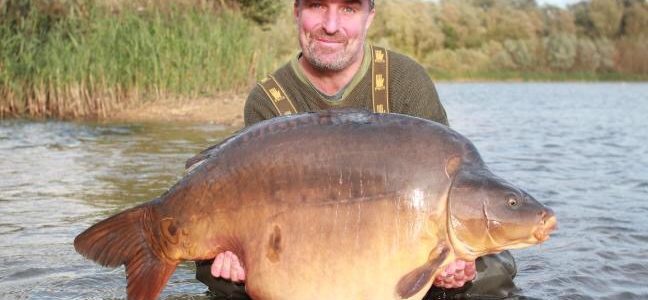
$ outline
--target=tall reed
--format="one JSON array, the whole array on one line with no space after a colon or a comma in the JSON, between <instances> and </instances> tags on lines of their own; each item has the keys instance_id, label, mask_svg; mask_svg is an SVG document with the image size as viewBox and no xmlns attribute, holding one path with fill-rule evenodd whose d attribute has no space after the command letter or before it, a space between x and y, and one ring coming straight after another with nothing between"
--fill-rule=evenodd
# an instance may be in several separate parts
<instances>
[{"instance_id":1,"label":"tall reed","mask_svg":"<svg viewBox=\"0 0 648 300\"><path fill-rule=\"evenodd\" d=\"M255 79L257 72L266 73L276 66L266 57L272 57L272 48L257 44L259 28L233 11L215 11L183 7L167 7L163 9L125 9L118 12L95 6L88 0L83 8L73 5L64 11L64 16L58 18L50 12L32 8L26 14L8 21L0 21L0 117L23 115L39 117L73 118L84 117L99 118L107 116L113 109L135 102L147 101L155 98L175 96L193 97L240 89ZM270 53L259 55L266 47Z\"/></svg>"}]
</instances>

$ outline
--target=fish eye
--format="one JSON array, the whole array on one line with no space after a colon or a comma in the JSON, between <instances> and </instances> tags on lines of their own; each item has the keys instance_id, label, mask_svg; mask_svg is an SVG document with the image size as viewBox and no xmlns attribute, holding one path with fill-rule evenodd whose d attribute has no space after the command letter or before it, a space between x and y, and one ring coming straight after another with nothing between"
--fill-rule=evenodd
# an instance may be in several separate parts
<instances>
[{"instance_id":1,"label":"fish eye","mask_svg":"<svg viewBox=\"0 0 648 300\"><path fill-rule=\"evenodd\" d=\"M517 198L513 196L509 196L508 198L507 196L507 205L512 208L515 208L519 206L520 202Z\"/></svg>"}]
</instances>

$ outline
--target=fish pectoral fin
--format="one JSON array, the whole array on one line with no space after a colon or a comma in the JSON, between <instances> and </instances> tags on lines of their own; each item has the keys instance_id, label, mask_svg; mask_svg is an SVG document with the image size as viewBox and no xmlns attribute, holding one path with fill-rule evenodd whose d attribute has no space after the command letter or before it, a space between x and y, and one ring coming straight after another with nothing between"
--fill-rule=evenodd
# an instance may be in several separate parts
<instances>
[{"instance_id":1,"label":"fish pectoral fin","mask_svg":"<svg viewBox=\"0 0 648 300\"><path fill-rule=\"evenodd\" d=\"M402 299L408 298L416 294L432 280L432 277L444 261L450 252L448 247L445 246L445 244L441 244L434 249L431 253L428 261L423 265L410 272L401 278L398 283L396 289L397 295Z\"/></svg>"}]
</instances>

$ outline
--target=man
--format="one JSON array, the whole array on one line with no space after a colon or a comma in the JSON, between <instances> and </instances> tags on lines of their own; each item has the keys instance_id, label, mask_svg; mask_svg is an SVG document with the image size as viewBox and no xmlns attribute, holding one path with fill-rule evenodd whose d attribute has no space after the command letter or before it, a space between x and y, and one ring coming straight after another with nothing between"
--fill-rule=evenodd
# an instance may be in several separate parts
<instances>
[{"instance_id":1,"label":"man","mask_svg":"<svg viewBox=\"0 0 648 300\"><path fill-rule=\"evenodd\" d=\"M251 91L245 105L244 117L246 126L280 115L339 107L358 107L372 109L376 112L391 112L412 115L448 125L446 114L439 100L434 85L422 66L405 56L366 44L365 37L375 15L373 0L295 0L294 15L298 28L301 53L262 82ZM456 295L495 296L506 296L509 288L513 287L512 280L515 275L515 264L508 252L501 255L478 259L477 263L458 260L450 264L434 281L434 286L425 298L432 299ZM208 285L214 299L248 299L242 284L236 283L245 281L245 270L233 253L227 252L218 256L214 261L197 263L197 279ZM478 272L477 280L461 289L465 283L474 280Z\"/></svg>"}]
</instances>

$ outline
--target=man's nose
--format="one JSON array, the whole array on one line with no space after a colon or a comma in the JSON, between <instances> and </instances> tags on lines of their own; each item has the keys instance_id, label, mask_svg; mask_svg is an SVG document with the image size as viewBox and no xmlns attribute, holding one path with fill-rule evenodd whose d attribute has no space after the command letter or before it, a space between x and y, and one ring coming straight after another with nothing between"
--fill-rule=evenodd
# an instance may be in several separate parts
<instances>
[{"instance_id":1,"label":"man's nose","mask_svg":"<svg viewBox=\"0 0 648 300\"><path fill-rule=\"evenodd\" d=\"M331 10L327 10L324 21L324 29L327 34L333 34L337 32L338 31L339 21L338 19L339 17L337 10L333 9L329 9Z\"/></svg>"}]
</instances>

